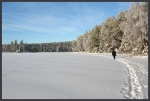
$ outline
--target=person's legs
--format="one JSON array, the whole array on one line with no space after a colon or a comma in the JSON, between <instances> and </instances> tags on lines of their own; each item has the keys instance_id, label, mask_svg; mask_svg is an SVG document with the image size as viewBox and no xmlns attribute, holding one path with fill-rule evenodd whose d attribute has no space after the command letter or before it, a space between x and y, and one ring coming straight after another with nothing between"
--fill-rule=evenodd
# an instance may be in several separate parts
<instances>
[{"instance_id":1,"label":"person's legs","mask_svg":"<svg viewBox=\"0 0 150 101\"><path fill-rule=\"evenodd\" d=\"M113 56L115 60L115 55L113 55Z\"/></svg>"}]
</instances>

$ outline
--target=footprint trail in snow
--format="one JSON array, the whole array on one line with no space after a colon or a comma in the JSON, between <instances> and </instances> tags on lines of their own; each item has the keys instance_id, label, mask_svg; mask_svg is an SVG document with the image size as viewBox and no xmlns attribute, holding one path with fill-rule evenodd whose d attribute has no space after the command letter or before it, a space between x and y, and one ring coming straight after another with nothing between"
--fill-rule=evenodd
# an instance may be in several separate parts
<instances>
[{"instance_id":1,"label":"footprint trail in snow","mask_svg":"<svg viewBox=\"0 0 150 101\"><path fill-rule=\"evenodd\" d=\"M141 84L140 85L140 81L144 80L141 77L137 76L141 74L139 72L137 75L137 71L140 72L148 78L148 73L145 68L145 66L139 63L133 62L120 58L117 58L119 59L115 59L119 62L123 63L127 68L128 72L126 78L128 79L125 83L124 87L123 87L121 92L125 98L130 99L148 99L148 95L143 93L142 88L143 86L143 88L147 88L148 86L149 85ZM100 55L107 58L112 59L112 57ZM142 77L144 77L143 75ZM131 66L132 65L134 66Z\"/></svg>"},{"instance_id":2,"label":"footprint trail in snow","mask_svg":"<svg viewBox=\"0 0 150 101\"><path fill-rule=\"evenodd\" d=\"M148 85L142 83L141 81L143 80L142 78L146 77L146 78L148 82L148 71L146 71L145 66L139 63L133 62L120 58L114 60L118 60L116 61L123 63L127 68L127 77L126 75L127 82L126 80L124 86L121 91L121 92L126 99L148 99L148 94L145 94L143 91L143 89L148 88ZM96 54L98 55L93 55L96 56L101 56L107 58L112 59L112 57L108 55L102 55ZM91 55L94 56L92 55L94 54L89 54L87 55ZM140 77L141 73L143 76Z\"/></svg>"}]
</instances>

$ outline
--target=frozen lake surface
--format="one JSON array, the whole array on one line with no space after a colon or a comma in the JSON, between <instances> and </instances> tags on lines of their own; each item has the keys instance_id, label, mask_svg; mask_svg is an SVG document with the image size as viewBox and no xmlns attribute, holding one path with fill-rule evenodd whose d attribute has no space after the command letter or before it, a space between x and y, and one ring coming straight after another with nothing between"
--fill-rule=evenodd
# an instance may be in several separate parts
<instances>
[{"instance_id":1,"label":"frozen lake surface","mask_svg":"<svg viewBox=\"0 0 150 101\"><path fill-rule=\"evenodd\" d=\"M59 53L2 53L2 99L148 99L148 57L144 58L138 57L134 58L123 55L118 55L114 61L113 57L109 54L101 54L77 53L69 52Z\"/></svg>"}]
</instances>

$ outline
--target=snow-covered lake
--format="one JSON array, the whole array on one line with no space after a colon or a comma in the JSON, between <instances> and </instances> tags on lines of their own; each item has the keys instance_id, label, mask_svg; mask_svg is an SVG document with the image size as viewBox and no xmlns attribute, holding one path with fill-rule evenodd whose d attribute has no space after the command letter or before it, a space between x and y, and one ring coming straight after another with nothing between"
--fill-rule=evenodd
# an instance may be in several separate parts
<instances>
[{"instance_id":1,"label":"snow-covered lake","mask_svg":"<svg viewBox=\"0 0 150 101\"><path fill-rule=\"evenodd\" d=\"M2 99L148 99L148 57L144 58L138 57L134 58L132 57L128 57L124 55L118 55L114 61L113 57L109 54L96 54L65 52L59 53L2 53Z\"/></svg>"}]
</instances>

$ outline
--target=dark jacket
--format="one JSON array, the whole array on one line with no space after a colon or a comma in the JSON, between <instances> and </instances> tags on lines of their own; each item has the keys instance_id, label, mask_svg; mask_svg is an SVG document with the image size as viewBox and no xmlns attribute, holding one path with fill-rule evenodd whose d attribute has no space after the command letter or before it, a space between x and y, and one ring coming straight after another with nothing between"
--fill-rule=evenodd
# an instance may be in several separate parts
<instances>
[{"instance_id":1,"label":"dark jacket","mask_svg":"<svg viewBox=\"0 0 150 101\"><path fill-rule=\"evenodd\" d=\"M116 52L114 51L112 51L112 55L115 56L116 56Z\"/></svg>"}]
</instances>

